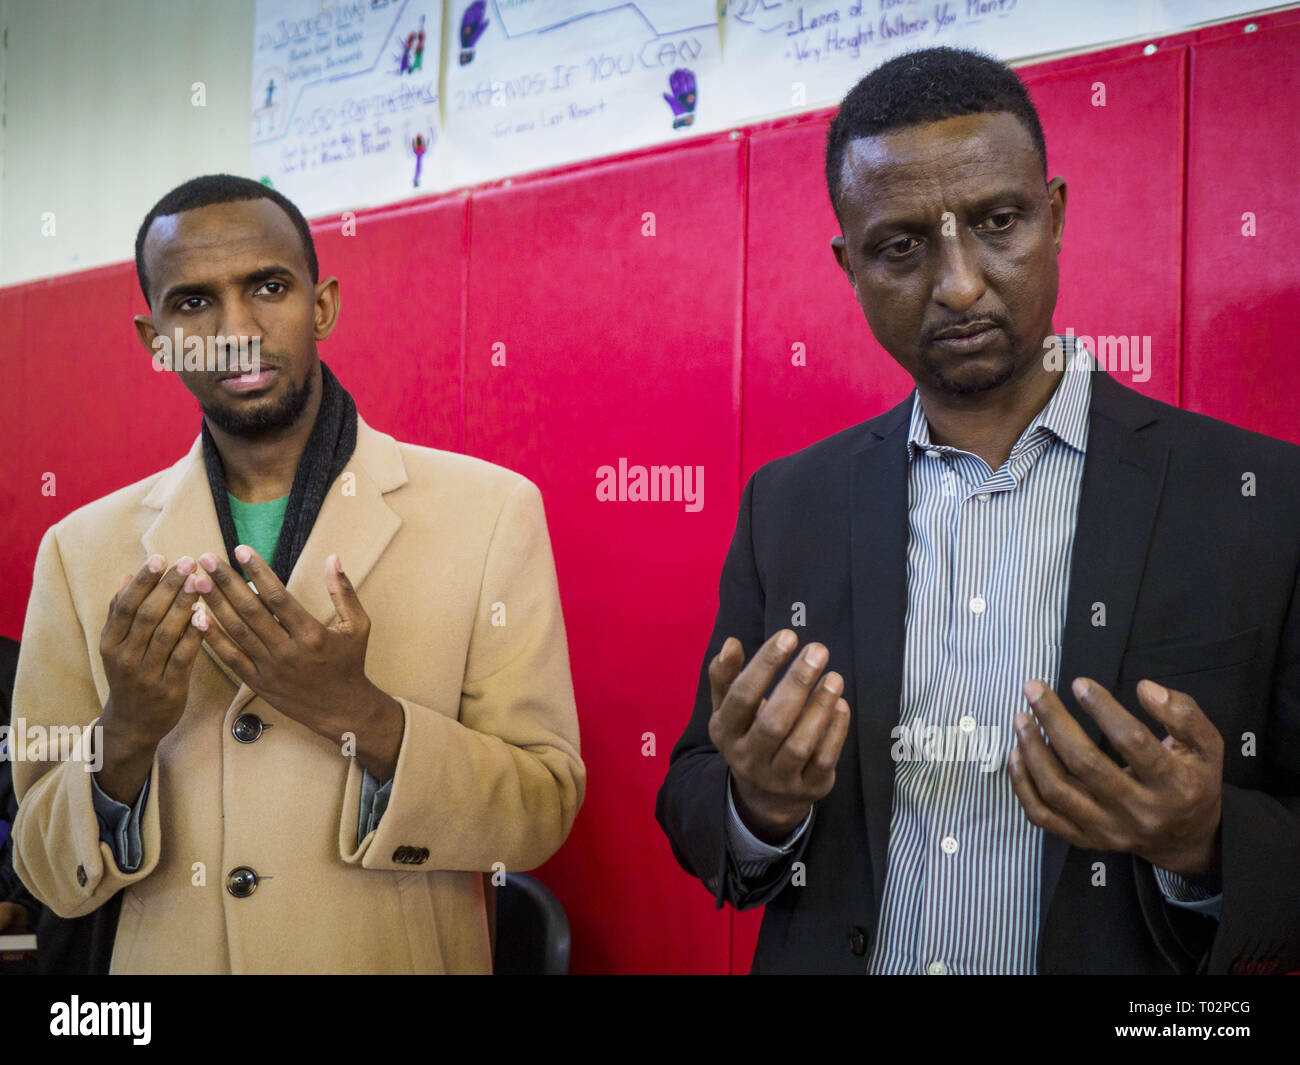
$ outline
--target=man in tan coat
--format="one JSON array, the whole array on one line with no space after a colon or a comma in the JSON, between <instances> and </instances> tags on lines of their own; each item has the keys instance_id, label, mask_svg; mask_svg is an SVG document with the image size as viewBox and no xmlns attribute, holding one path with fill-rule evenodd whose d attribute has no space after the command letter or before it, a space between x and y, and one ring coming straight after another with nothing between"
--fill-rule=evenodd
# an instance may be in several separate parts
<instances>
[{"instance_id":1,"label":"man in tan coat","mask_svg":"<svg viewBox=\"0 0 1300 1065\"><path fill-rule=\"evenodd\" d=\"M205 414L201 436L177 464L75 511L47 531L39 547L14 697L15 869L34 894L62 917L89 914L123 891L112 972L491 972L483 873L531 869L551 856L568 835L586 786L561 609L540 493L522 476L477 459L399 442L367 425L315 349L338 319L338 282L319 279L309 231L293 204L256 183L221 175L189 181L160 201L141 226L136 262L152 314L135 320L142 341L157 359L164 338L261 338L257 373L175 368Z\"/></svg>"}]
</instances>

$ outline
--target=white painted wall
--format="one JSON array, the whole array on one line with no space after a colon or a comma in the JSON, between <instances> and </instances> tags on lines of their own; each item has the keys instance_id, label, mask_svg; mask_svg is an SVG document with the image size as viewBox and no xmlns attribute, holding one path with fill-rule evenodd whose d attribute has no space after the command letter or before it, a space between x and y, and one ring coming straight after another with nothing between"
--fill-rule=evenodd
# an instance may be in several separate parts
<instances>
[{"instance_id":1,"label":"white painted wall","mask_svg":"<svg viewBox=\"0 0 1300 1065\"><path fill-rule=\"evenodd\" d=\"M0 285L133 259L136 228L154 202L171 188L198 174L224 171L246 176L250 169L249 126L253 0L0 0L0 19L8 33L0 68L5 91L0 139ZM192 106L192 84L206 85L206 107Z\"/></svg>"},{"instance_id":2,"label":"white painted wall","mask_svg":"<svg viewBox=\"0 0 1300 1065\"><path fill-rule=\"evenodd\" d=\"M135 231L150 207L168 190L194 176L221 171L251 177L249 120L254 0L0 0L0 286L133 259ZM205 86L205 107L193 104L195 82ZM1041 55L1016 59L1016 66L1056 57ZM1230 12L1242 5L1225 1L1225 18L1243 17ZM1171 0L1142 0L1147 3L1175 3Z\"/></svg>"}]
</instances>

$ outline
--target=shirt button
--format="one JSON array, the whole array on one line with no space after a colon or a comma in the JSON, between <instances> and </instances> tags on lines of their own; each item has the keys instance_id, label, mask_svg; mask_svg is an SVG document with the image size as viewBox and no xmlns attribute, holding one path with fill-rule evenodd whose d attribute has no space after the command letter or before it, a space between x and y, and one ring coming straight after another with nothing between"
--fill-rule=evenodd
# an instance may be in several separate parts
<instances>
[{"instance_id":1,"label":"shirt button","mask_svg":"<svg viewBox=\"0 0 1300 1065\"><path fill-rule=\"evenodd\" d=\"M969 600L969 608L971 612L978 615L984 613L987 605L985 599L979 596L975 596Z\"/></svg>"},{"instance_id":2,"label":"shirt button","mask_svg":"<svg viewBox=\"0 0 1300 1065\"><path fill-rule=\"evenodd\" d=\"M926 454L927 457L936 459L941 457L941 453L936 450L927 450Z\"/></svg>"},{"instance_id":3,"label":"shirt button","mask_svg":"<svg viewBox=\"0 0 1300 1065\"><path fill-rule=\"evenodd\" d=\"M958 848L957 842L955 838L951 836L945 836L941 842L941 848L944 853L950 855L956 852Z\"/></svg>"},{"instance_id":4,"label":"shirt button","mask_svg":"<svg viewBox=\"0 0 1300 1065\"><path fill-rule=\"evenodd\" d=\"M228 874L226 885L228 892L236 898L245 898L249 896L255 891L259 879L255 871L247 867L237 867Z\"/></svg>"},{"instance_id":5,"label":"shirt button","mask_svg":"<svg viewBox=\"0 0 1300 1065\"><path fill-rule=\"evenodd\" d=\"M976 498L982 502L986 502L991 498L991 493L984 492L986 493L979 493Z\"/></svg>"},{"instance_id":6,"label":"shirt button","mask_svg":"<svg viewBox=\"0 0 1300 1065\"><path fill-rule=\"evenodd\" d=\"M947 973L946 965L941 961L932 961L927 968L928 974L933 975L943 975Z\"/></svg>"},{"instance_id":7,"label":"shirt button","mask_svg":"<svg viewBox=\"0 0 1300 1065\"><path fill-rule=\"evenodd\" d=\"M960 719L959 724L961 731L970 734L976 729L976 721L971 715L965 715Z\"/></svg>"},{"instance_id":8,"label":"shirt button","mask_svg":"<svg viewBox=\"0 0 1300 1065\"><path fill-rule=\"evenodd\" d=\"M251 744L259 738L263 731L264 725L260 718L253 714L247 713L239 716L232 725L232 734L237 741L244 744Z\"/></svg>"}]
</instances>

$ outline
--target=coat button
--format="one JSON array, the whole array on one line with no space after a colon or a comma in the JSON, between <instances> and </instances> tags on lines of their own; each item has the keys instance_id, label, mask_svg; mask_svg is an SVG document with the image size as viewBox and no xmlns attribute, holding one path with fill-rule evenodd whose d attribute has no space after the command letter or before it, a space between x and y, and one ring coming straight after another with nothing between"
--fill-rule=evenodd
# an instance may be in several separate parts
<instances>
[{"instance_id":1,"label":"coat button","mask_svg":"<svg viewBox=\"0 0 1300 1065\"><path fill-rule=\"evenodd\" d=\"M88 879L83 865L78 865L76 872L76 879L79 887L84 887Z\"/></svg>"},{"instance_id":2,"label":"coat button","mask_svg":"<svg viewBox=\"0 0 1300 1065\"><path fill-rule=\"evenodd\" d=\"M249 867L237 867L228 874L226 885L228 892L236 898L246 898L254 892L258 883L258 875Z\"/></svg>"},{"instance_id":3,"label":"coat button","mask_svg":"<svg viewBox=\"0 0 1300 1065\"><path fill-rule=\"evenodd\" d=\"M232 734L239 743L249 744L255 742L261 735L265 726L259 717L250 713L240 714L232 726Z\"/></svg>"},{"instance_id":4,"label":"coat button","mask_svg":"<svg viewBox=\"0 0 1300 1065\"><path fill-rule=\"evenodd\" d=\"M850 932L849 940L852 951L856 956L861 956L865 955L867 947L867 935L864 929L859 926L853 926Z\"/></svg>"}]
</instances>

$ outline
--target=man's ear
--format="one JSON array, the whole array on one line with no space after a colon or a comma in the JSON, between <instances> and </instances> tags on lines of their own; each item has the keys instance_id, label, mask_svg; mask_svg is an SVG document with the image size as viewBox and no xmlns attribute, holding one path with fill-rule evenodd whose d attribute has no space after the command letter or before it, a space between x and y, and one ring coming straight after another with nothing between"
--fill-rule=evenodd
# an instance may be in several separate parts
<instances>
[{"instance_id":1,"label":"man's ear","mask_svg":"<svg viewBox=\"0 0 1300 1065\"><path fill-rule=\"evenodd\" d=\"M1065 212L1067 188L1064 179L1058 176L1052 179L1048 184L1047 188L1052 219L1054 244L1058 255L1062 249L1063 233L1065 222Z\"/></svg>"},{"instance_id":2,"label":"man's ear","mask_svg":"<svg viewBox=\"0 0 1300 1065\"><path fill-rule=\"evenodd\" d=\"M843 235L839 234L831 238L831 248L838 265L845 275L856 293L857 289L856 279L849 260L846 243Z\"/></svg>"},{"instance_id":3,"label":"man's ear","mask_svg":"<svg viewBox=\"0 0 1300 1065\"><path fill-rule=\"evenodd\" d=\"M318 341L326 339L335 327L341 310L339 284L336 277L329 277L320 281L315 288L314 339Z\"/></svg>"},{"instance_id":4,"label":"man's ear","mask_svg":"<svg viewBox=\"0 0 1300 1065\"><path fill-rule=\"evenodd\" d=\"M150 351L152 357L154 350L153 343L158 334L155 325L150 315L135 315L133 321L138 337L142 345Z\"/></svg>"}]
</instances>

